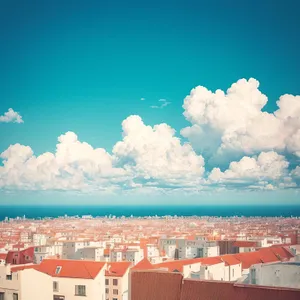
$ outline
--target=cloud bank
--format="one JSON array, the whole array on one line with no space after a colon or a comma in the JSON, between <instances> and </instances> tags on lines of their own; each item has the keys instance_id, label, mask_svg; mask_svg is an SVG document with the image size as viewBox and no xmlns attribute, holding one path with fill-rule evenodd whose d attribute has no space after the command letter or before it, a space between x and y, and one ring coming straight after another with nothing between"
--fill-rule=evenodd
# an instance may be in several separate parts
<instances>
[{"instance_id":1,"label":"cloud bank","mask_svg":"<svg viewBox=\"0 0 300 300\"><path fill-rule=\"evenodd\" d=\"M29 146L17 144L11 145L0 155L4 165L0 167L0 190L76 190L84 192L97 191L108 193L135 193L141 195L164 193L175 195L181 192L195 194L201 191L248 190L262 190L299 189L300 183L300 96L282 95L277 102L278 109L272 113L262 111L268 100L266 96L259 91L259 82L252 78L248 80L242 79L233 84L226 93L220 90L213 92L202 86L195 87L184 100L184 116L191 125L181 130L181 135L187 139L186 143L173 128L164 123L151 126L145 124L139 115L131 115L122 122L122 139L116 142L111 153L102 148L95 148L86 142L80 141L74 132L67 132L58 137L55 153L46 152L36 156ZM23 121L11 112L5 119ZM221 159L225 164L214 163L212 167L207 167L207 163ZM166 99L161 99L159 107L168 105Z\"/></svg>"}]
</instances>

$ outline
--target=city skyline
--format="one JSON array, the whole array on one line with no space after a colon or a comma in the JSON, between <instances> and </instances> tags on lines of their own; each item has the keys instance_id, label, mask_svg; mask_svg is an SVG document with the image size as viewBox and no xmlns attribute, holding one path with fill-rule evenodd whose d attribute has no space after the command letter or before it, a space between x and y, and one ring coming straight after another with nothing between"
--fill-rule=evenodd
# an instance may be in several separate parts
<instances>
[{"instance_id":1,"label":"city skyline","mask_svg":"<svg viewBox=\"0 0 300 300\"><path fill-rule=\"evenodd\" d=\"M33 5L18 2L18 6L6 3L0 19L1 30L0 69L0 153L0 205L21 204L161 204L299 204L300 169L300 92L298 71L300 66L299 51L300 20L296 17L300 5L291 1L283 4L253 1L247 4L227 3L216 1L212 4L192 1L169 4L153 1L147 5L138 2L106 4L91 1L86 6L80 1L50 2L42 1Z\"/></svg>"}]
</instances>

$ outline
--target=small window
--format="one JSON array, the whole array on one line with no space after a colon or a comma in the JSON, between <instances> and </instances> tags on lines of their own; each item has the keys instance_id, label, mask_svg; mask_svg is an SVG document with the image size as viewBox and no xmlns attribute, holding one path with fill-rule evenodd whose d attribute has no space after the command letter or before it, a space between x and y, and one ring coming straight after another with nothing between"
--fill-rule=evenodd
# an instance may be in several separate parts
<instances>
[{"instance_id":1,"label":"small window","mask_svg":"<svg viewBox=\"0 0 300 300\"><path fill-rule=\"evenodd\" d=\"M18 294L17 293L13 293L13 300L18 300Z\"/></svg>"},{"instance_id":2,"label":"small window","mask_svg":"<svg viewBox=\"0 0 300 300\"><path fill-rule=\"evenodd\" d=\"M105 285L109 285L109 279L105 279Z\"/></svg>"},{"instance_id":3,"label":"small window","mask_svg":"<svg viewBox=\"0 0 300 300\"><path fill-rule=\"evenodd\" d=\"M113 279L113 285L116 285L114 286L118 285L118 279Z\"/></svg>"},{"instance_id":4,"label":"small window","mask_svg":"<svg viewBox=\"0 0 300 300\"><path fill-rule=\"evenodd\" d=\"M8 275L6 275L6 280L12 280L12 274Z\"/></svg>"},{"instance_id":5,"label":"small window","mask_svg":"<svg viewBox=\"0 0 300 300\"><path fill-rule=\"evenodd\" d=\"M53 290L54 292L58 292L59 290L58 286L58 282L56 281L54 281L53 284Z\"/></svg>"},{"instance_id":6,"label":"small window","mask_svg":"<svg viewBox=\"0 0 300 300\"><path fill-rule=\"evenodd\" d=\"M113 289L113 295L118 295L118 289Z\"/></svg>"},{"instance_id":7,"label":"small window","mask_svg":"<svg viewBox=\"0 0 300 300\"><path fill-rule=\"evenodd\" d=\"M55 274L59 274L62 268L63 267L59 266L56 268Z\"/></svg>"},{"instance_id":8,"label":"small window","mask_svg":"<svg viewBox=\"0 0 300 300\"><path fill-rule=\"evenodd\" d=\"M107 287L105 290L106 295L107 294L109 293L109 289Z\"/></svg>"},{"instance_id":9,"label":"small window","mask_svg":"<svg viewBox=\"0 0 300 300\"><path fill-rule=\"evenodd\" d=\"M76 285L75 288L75 295L78 296L86 296L86 286L84 285Z\"/></svg>"}]
</instances>

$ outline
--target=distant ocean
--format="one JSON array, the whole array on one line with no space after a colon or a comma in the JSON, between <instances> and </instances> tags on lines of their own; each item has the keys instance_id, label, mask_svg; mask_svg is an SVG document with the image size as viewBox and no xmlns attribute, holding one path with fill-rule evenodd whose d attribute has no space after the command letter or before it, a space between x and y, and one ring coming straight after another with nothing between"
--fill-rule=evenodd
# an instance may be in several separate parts
<instances>
[{"instance_id":1,"label":"distant ocean","mask_svg":"<svg viewBox=\"0 0 300 300\"><path fill-rule=\"evenodd\" d=\"M300 217L300 205L286 206L235 206L231 205L223 206L169 206L34 206L0 206L0 220L4 220L6 217L13 218L26 216L26 218L33 218L35 219L47 217L55 218L61 216L75 216L92 215L93 217L100 216L106 216L113 215L117 217L125 216L129 218L132 214L134 217L157 216L164 216L168 215L175 216L217 216L221 217L236 216L246 216L273 217L277 216L288 217L292 216L296 217Z\"/></svg>"}]
</instances>

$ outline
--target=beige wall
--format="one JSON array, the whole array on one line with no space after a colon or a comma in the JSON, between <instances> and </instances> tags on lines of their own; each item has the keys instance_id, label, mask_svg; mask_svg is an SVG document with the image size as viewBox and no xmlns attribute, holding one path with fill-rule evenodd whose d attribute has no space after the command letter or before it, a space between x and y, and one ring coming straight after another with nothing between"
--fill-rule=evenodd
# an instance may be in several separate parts
<instances>
[{"instance_id":1,"label":"beige wall","mask_svg":"<svg viewBox=\"0 0 300 300\"><path fill-rule=\"evenodd\" d=\"M65 296L65 300L78 300L82 299L89 300L105 300L105 288L104 271L104 267L103 269L94 280L88 279L66 278L53 277L51 287L53 287L53 281L58 281L58 292L52 292L52 295L60 295ZM86 285L86 296L75 296L75 285Z\"/></svg>"},{"instance_id":2,"label":"beige wall","mask_svg":"<svg viewBox=\"0 0 300 300\"><path fill-rule=\"evenodd\" d=\"M52 279L51 277L43 273L37 271L33 269L26 269L19 272L20 284L19 300L53 300Z\"/></svg>"},{"instance_id":3,"label":"beige wall","mask_svg":"<svg viewBox=\"0 0 300 300\"><path fill-rule=\"evenodd\" d=\"M191 272L199 272L200 270L200 264L201 266L200 261L199 263L195 263L188 265L184 265L183 268L183 274L184 278L190 278L191 276Z\"/></svg>"},{"instance_id":4,"label":"beige wall","mask_svg":"<svg viewBox=\"0 0 300 300\"><path fill-rule=\"evenodd\" d=\"M12 273L12 279L13 280L7 280L5 276L11 274L10 271L10 267L8 266L0 266L0 292L5 292L5 300L13 300L13 293L19 293L20 286L20 282L18 273ZM20 300L20 295L19 298Z\"/></svg>"},{"instance_id":5,"label":"beige wall","mask_svg":"<svg viewBox=\"0 0 300 300\"><path fill-rule=\"evenodd\" d=\"M105 268L103 268L95 279L81 279L52 277L32 269L27 269L18 272L12 273L12 280L6 280L6 274L9 274L9 268L0 265L0 292L5 292L5 300L13 300L13 293L18 293L19 297L19 300L52 300L54 295L58 295L65 296L65 300L78 300L82 299L89 300L105 300ZM75 296L75 285L86 285L86 296ZM53 282L58 281L58 292L53 292Z\"/></svg>"},{"instance_id":6,"label":"beige wall","mask_svg":"<svg viewBox=\"0 0 300 300\"><path fill-rule=\"evenodd\" d=\"M105 287L109 289L109 292L106 296L105 300L110 300L114 299L123 300L128 300L129 277L129 276L129 268L124 275L123 277L116 277L108 276L105 278L109 280L109 285ZM113 279L117 279L118 281L118 285L113 285ZM113 292L114 288L118 290L118 295L114 295Z\"/></svg>"}]
</instances>

